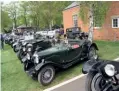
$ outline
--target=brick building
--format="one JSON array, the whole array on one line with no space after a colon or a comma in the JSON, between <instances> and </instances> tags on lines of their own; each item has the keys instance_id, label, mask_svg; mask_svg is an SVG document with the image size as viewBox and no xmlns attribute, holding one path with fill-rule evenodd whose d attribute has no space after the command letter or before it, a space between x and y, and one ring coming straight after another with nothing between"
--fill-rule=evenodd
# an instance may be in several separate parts
<instances>
[{"instance_id":1,"label":"brick building","mask_svg":"<svg viewBox=\"0 0 119 91\"><path fill-rule=\"evenodd\" d=\"M99 26L94 27L94 39L97 40L119 40L119 1L112 1L107 12L106 17L104 21L104 25L103 23L102 27L97 27ZM74 27L76 26L81 27L81 28L83 31L88 32L89 27L88 27L89 25L88 24L84 24L80 17L79 18L80 7L78 3L77 2L73 2L72 4L67 7L63 10L63 16L64 30L65 33L66 29L67 28Z\"/></svg>"}]
</instances>

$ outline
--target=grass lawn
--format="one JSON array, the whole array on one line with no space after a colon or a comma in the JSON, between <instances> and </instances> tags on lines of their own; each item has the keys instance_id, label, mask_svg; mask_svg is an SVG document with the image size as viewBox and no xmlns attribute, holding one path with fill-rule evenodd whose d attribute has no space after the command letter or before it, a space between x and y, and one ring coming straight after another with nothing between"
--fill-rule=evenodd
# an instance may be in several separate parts
<instances>
[{"instance_id":1,"label":"grass lawn","mask_svg":"<svg viewBox=\"0 0 119 91\"><path fill-rule=\"evenodd\" d=\"M96 43L99 49L98 54L101 59L114 59L118 57L119 57L119 42L115 42L105 41L96 41Z\"/></svg>"},{"instance_id":2,"label":"grass lawn","mask_svg":"<svg viewBox=\"0 0 119 91\"><path fill-rule=\"evenodd\" d=\"M18 59L16 55L13 51L11 47L7 45L5 45L5 50L2 50L1 53L2 53L1 56L2 57L1 62L1 74L2 72L1 76L2 86L2 91L42 91L42 90L52 86L59 83L63 81L71 78L80 74L81 74L82 65L80 64L77 65L64 71L60 72L56 74L56 77L52 83L48 86L41 86L38 82L31 79L23 70L23 66ZM98 45L99 49L98 53L101 58L106 59L113 59L117 57L119 57L119 42L112 42L100 41L96 41L97 45Z\"/></svg>"}]
</instances>

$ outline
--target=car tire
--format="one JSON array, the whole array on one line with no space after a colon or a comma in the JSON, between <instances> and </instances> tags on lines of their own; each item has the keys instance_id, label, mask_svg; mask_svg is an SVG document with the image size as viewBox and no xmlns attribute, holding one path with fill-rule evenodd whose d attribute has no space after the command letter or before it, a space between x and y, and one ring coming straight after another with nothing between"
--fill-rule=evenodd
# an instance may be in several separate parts
<instances>
[{"instance_id":1,"label":"car tire","mask_svg":"<svg viewBox=\"0 0 119 91\"><path fill-rule=\"evenodd\" d=\"M45 86L51 83L53 80L55 76L55 70L53 66L48 66L48 65L44 67L39 71L38 76L38 82L42 84L44 86ZM47 71L47 75L46 73Z\"/></svg>"},{"instance_id":2,"label":"car tire","mask_svg":"<svg viewBox=\"0 0 119 91\"><path fill-rule=\"evenodd\" d=\"M20 51L18 51L17 54L18 59L20 60Z\"/></svg>"},{"instance_id":3,"label":"car tire","mask_svg":"<svg viewBox=\"0 0 119 91\"><path fill-rule=\"evenodd\" d=\"M16 47L15 45L13 48L14 52L17 52Z\"/></svg>"},{"instance_id":4,"label":"car tire","mask_svg":"<svg viewBox=\"0 0 119 91\"><path fill-rule=\"evenodd\" d=\"M8 44L6 40L5 39L5 44Z\"/></svg>"},{"instance_id":5,"label":"car tire","mask_svg":"<svg viewBox=\"0 0 119 91\"><path fill-rule=\"evenodd\" d=\"M23 57L22 56L21 51L18 51L17 54L18 59L22 62L21 63L23 62L21 61Z\"/></svg>"},{"instance_id":6,"label":"car tire","mask_svg":"<svg viewBox=\"0 0 119 91\"><path fill-rule=\"evenodd\" d=\"M87 76L85 84L86 84L85 87L85 91L92 91L91 86L93 78L94 77L96 73L92 72L89 72Z\"/></svg>"},{"instance_id":7,"label":"car tire","mask_svg":"<svg viewBox=\"0 0 119 91\"><path fill-rule=\"evenodd\" d=\"M88 55L88 59L93 59L91 58L96 59L98 58L97 52L96 54L96 49L93 45L92 47L90 47Z\"/></svg>"},{"instance_id":8,"label":"car tire","mask_svg":"<svg viewBox=\"0 0 119 91\"><path fill-rule=\"evenodd\" d=\"M87 76L86 83L85 87L86 85L85 89L86 87L86 91L101 91L102 87L105 86L106 81L104 79L103 81L103 76L99 73L93 72L89 72ZM112 91L112 87L110 87L105 91Z\"/></svg>"}]
</instances>

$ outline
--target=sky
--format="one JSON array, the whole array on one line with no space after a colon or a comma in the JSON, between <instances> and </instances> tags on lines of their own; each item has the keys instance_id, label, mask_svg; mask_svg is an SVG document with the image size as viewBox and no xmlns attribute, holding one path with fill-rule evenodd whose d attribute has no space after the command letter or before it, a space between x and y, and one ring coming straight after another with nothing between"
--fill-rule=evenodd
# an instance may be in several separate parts
<instances>
[{"instance_id":1,"label":"sky","mask_svg":"<svg viewBox=\"0 0 119 91\"><path fill-rule=\"evenodd\" d=\"M9 4L11 1L73 1L73 0L0 0L5 3L4 4ZM112 1L112 0L101 0L101 1ZM78 1L83 1L83 0L78 0ZM85 0L85 1L89 1L89 0ZM95 0L95 1L99 1L99 0ZM90 0L90 1L93 1L93 0ZM116 1L119 1L119 0L116 0ZM115 1L115 0L114 0Z\"/></svg>"},{"instance_id":2,"label":"sky","mask_svg":"<svg viewBox=\"0 0 119 91\"><path fill-rule=\"evenodd\" d=\"M12 1L16 1L14 0L1 0L4 4L8 4Z\"/></svg>"}]
</instances>

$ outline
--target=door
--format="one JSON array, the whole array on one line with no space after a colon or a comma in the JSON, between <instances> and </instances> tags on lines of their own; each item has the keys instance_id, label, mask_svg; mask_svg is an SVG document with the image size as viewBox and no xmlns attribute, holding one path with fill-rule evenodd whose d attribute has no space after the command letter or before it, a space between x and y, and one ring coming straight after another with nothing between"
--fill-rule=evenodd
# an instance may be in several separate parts
<instances>
[{"instance_id":1,"label":"door","mask_svg":"<svg viewBox=\"0 0 119 91\"><path fill-rule=\"evenodd\" d=\"M65 60L66 63L80 59L79 58L82 50L79 46L78 48L71 49L67 51L66 62Z\"/></svg>"}]
</instances>

